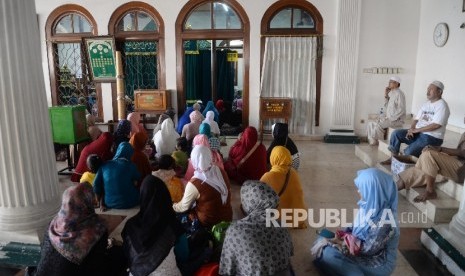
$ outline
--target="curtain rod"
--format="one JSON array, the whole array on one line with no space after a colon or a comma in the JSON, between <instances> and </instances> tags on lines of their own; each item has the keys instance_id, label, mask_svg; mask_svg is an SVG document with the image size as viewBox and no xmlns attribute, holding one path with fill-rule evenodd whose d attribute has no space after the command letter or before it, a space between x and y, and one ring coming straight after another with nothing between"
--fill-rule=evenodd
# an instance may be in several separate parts
<instances>
[{"instance_id":1,"label":"curtain rod","mask_svg":"<svg viewBox=\"0 0 465 276\"><path fill-rule=\"evenodd\" d=\"M261 35L261 37L322 37L325 35L321 34L298 34L292 35L294 34L284 35L275 35L271 34L269 35Z\"/></svg>"}]
</instances>

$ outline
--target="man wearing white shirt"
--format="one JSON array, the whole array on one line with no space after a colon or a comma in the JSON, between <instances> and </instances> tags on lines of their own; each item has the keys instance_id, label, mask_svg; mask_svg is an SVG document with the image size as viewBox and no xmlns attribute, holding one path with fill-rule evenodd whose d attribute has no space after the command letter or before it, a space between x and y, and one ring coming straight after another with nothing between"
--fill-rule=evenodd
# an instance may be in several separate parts
<instances>
[{"instance_id":1,"label":"man wearing white shirt","mask_svg":"<svg viewBox=\"0 0 465 276\"><path fill-rule=\"evenodd\" d=\"M367 126L367 135L368 141L370 145L378 145L378 140L383 138L387 128L390 127L399 127L403 125L406 112L405 103L405 96L402 90L399 89L401 81L399 77L394 76L390 78L389 83L384 92L385 102L384 107L385 113L381 114L376 122L369 122Z\"/></svg>"},{"instance_id":2,"label":"man wearing white shirt","mask_svg":"<svg viewBox=\"0 0 465 276\"><path fill-rule=\"evenodd\" d=\"M428 101L422 105L413 122L410 129L398 129L391 134L389 149L393 155L398 155L399 153L401 143L406 143L408 146L403 153L406 155L411 155L419 157L424 147L428 146L438 146L442 145L447 124L450 113L448 105L442 98L444 86L442 82L438 81L434 81L428 86L427 93Z\"/></svg>"}]
</instances>

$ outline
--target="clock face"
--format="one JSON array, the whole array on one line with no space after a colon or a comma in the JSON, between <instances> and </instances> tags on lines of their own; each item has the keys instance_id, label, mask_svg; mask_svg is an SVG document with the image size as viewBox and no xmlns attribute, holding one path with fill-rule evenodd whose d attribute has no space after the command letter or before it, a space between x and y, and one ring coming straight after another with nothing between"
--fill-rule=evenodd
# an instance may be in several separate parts
<instances>
[{"instance_id":1,"label":"clock face","mask_svg":"<svg viewBox=\"0 0 465 276\"><path fill-rule=\"evenodd\" d=\"M448 39L449 32L448 27L449 26L445 23L438 23L435 28L434 31L433 36L433 40L436 46L441 47L445 45Z\"/></svg>"}]
</instances>

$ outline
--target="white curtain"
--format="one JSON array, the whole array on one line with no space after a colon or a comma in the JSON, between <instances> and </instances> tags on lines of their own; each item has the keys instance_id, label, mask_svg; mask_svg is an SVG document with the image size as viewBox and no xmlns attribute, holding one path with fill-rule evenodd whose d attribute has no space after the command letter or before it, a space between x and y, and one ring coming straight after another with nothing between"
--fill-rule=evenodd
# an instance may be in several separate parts
<instances>
[{"instance_id":1,"label":"white curtain","mask_svg":"<svg viewBox=\"0 0 465 276\"><path fill-rule=\"evenodd\" d=\"M265 97L288 97L292 99L292 117L289 123L289 132L294 134L305 135L309 135L314 133L314 117L316 98L316 71L317 37L267 37L266 41L262 71L261 86L260 96Z\"/></svg>"}]
</instances>

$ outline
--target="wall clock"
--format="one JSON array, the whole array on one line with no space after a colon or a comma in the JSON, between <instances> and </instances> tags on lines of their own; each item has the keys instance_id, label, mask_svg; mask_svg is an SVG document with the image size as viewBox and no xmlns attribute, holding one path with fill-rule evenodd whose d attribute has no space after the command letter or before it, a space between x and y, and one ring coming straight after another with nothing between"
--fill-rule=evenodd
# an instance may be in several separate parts
<instances>
[{"instance_id":1,"label":"wall clock","mask_svg":"<svg viewBox=\"0 0 465 276\"><path fill-rule=\"evenodd\" d=\"M449 31L447 23L438 23L435 28L433 34L433 39L434 43L437 47L441 47L445 45L448 39L449 33Z\"/></svg>"}]
</instances>

